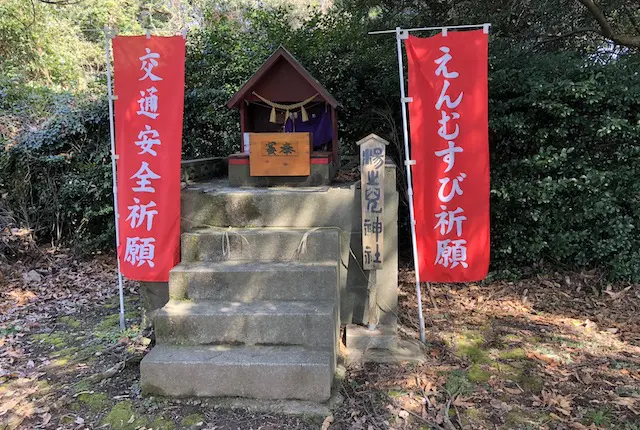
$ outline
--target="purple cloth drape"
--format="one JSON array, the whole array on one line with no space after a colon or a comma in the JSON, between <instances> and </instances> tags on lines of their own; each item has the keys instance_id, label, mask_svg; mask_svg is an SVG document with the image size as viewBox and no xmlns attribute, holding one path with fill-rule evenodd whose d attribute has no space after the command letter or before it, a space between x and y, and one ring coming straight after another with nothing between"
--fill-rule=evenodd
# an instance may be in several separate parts
<instances>
[{"instance_id":1,"label":"purple cloth drape","mask_svg":"<svg viewBox=\"0 0 640 430\"><path fill-rule=\"evenodd\" d=\"M330 113L324 110L318 113L309 113L309 120L303 123L300 115L295 119L288 119L285 125L285 132L312 132L313 147L317 148L325 144L330 143L333 139L333 130Z\"/></svg>"}]
</instances>

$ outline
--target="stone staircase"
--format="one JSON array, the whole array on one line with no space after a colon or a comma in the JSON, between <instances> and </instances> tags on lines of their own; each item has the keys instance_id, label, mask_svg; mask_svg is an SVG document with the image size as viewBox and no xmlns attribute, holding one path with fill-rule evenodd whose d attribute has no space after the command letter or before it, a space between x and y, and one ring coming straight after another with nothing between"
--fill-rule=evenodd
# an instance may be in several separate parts
<instances>
[{"instance_id":1,"label":"stone staircase","mask_svg":"<svg viewBox=\"0 0 640 430\"><path fill-rule=\"evenodd\" d=\"M171 271L169 283L170 300L154 317L156 345L141 363L141 384L144 392L170 396L239 397L262 399L295 399L321 402L329 399L335 370L339 325L338 266L340 259L340 237L338 229L269 228L196 229L182 235L182 262Z\"/></svg>"}]
</instances>

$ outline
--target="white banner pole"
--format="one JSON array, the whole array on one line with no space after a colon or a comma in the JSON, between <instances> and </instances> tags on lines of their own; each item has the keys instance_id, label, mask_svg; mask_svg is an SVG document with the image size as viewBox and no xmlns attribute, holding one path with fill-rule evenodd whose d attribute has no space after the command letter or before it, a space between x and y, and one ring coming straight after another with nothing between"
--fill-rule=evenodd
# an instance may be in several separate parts
<instances>
[{"instance_id":1,"label":"white banner pole","mask_svg":"<svg viewBox=\"0 0 640 430\"><path fill-rule=\"evenodd\" d=\"M415 163L410 159L406 104L411 101L406 96L405 92L404 75L402 51L402 41L408 37L408 32L404 31L399 27L396 27L395 34L396 32L398 62L401 97L403 128L403 132L405 155L405 163L407 179L407 191L409 203L410 219L412 239L415 274L418 311L420 330L420 337L422 342L426 343L425 327L422 307L421 290L419 272L419 263L415 227L416 224L414 212L413 191L412 182L411 165Z\"/></svg>"},{"instance_id":2,"label":"white banner pole","mask_svg":"<svg viewBox=\"0 0 640 430\"><path fill-rule=\"evenodd\" d=\"M478 28L482 27L487 34L489 31L490 23L482 23L484 24L466 25L440 26L430 27L411 28L407 29L402 29L402 32L428 31L436 30L439 31L450 29L465 29ZM383 30L381 31L373 31L367 33L370 35L383 34L396 33L398 30Z\"/></svg>"},{"instance_id":3,"label":"white banner pole","mask_svg":"<svg viewBox=\"0 0 640 430\"><path fill-rule=\"evenodd\" d=\"M106 60L107 70L108 103L109 109L110 133L111 155L113 190L114 212L116 239L116 250L120 311L119 319L121 331L125 329L125 316L124 307L123 284L123 279L121 271L120 262L117 254L120 243L120 236L118 219L119 217L117 192L116 161L118 157L115 151L114 114L113 101L118 97L114 97L112 92L110 48L109 43L114 34L109 28L104 27L105 37Z\"/></svg>"}]
</instances>

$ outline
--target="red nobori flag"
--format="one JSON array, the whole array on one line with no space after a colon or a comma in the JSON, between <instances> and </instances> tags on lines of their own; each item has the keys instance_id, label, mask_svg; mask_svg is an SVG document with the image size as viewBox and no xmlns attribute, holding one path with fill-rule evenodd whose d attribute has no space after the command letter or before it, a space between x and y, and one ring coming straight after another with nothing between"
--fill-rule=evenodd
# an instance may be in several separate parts
<instances>
[{"instance_id":1,"label":"red nobori flag","mask_svg":"<svg viewBox=\"0 0 640 430\"><path fill-rule=\"evenodd\" d=\"M168 281L168 271L179 262L180 215L180 174L184 88L185 40L180 36L168 37L124 36L113 38L115 101L115 114L117 169L117 181L120 239L118 252L122 273L130 279L145 281Z\"/></svg>"},{"instance_id":2,"label":"red nobori flag","mask_svg":"<svg viewBox=\"0 0 640 430\"><path fill-rule=\"evenodd\" d=\"M420 278L425 281L444 282L465 282L481 280L487 276L490 255L489 238L490 223L489 209L488 98L488 35L481 30L449 33L446 37L441 34L428 38L409 37L406 41L409 78L409 96L414 99L409 105L411 137L411 156L417 162L412 170L413 178L417 244L419 252Z\"/></svg>"}]
</instances>

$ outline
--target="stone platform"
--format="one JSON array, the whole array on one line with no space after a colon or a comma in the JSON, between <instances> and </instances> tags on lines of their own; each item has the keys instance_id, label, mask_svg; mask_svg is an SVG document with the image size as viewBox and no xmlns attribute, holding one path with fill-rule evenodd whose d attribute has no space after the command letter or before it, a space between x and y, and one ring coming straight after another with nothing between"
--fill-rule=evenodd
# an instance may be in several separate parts
<instances>
[{"instance_id":1,"label":"stone platform","mask_svg":"<svg viewBox=\"0 0 640 430\"><path fill-rule=\"evenodd\" d=\"M270 400L283 399L323 402L329 399L336 366L340 324L368 323L368 272L362 270L361 201L359 183L315 187L239 188L230 186L227 180L211 180L190 184L181 191L181 263L171 271L169 283L142 284L147 298L156 298L154 317L157 344L141 363L141 385L144 392L170 396L235 397ZM387 164L385 176L385 201L384 269L376 273L378 321L389 333L394 332L397 322L397 217L398 195L395 186L395 165Z\"/></svg>"},{"instance_id":2,"label":"stone platform","mask_svg":"<svg viewBox=\"0 0 640 430\"><path fill-rule=\"evenodd\" d=\"M286 231L292 229L308 233L306 245L307 250L323 245L319 243L314 244L314 233L325 228L334 228L338 231L340 244L339 288L340 298L340 319L342 324L366 324L368 320L368 274L362 270L361 197L359 183L312 187L233 188L225 178L192 184L182 191L182 231L187 232L200 228L216 228L221 236L225 233L219 229L226 229L232 248L240 249L240 240L244 241L245 253L254 239L250 230L264 228L280 230L280 238L273 237L268 255L280 254L278 258L288 259L296 249L295 239L285 239ZM397 250L397 215L399 199L395 182L395 164L387 163L385 174L385 203L384 268L377 273L379 324L394 328L396 324L398 259ZM222 241L214 241L213 250L222 250ZM231 256L238 255L232 249Z\"/></svg>"}]
</instances>

